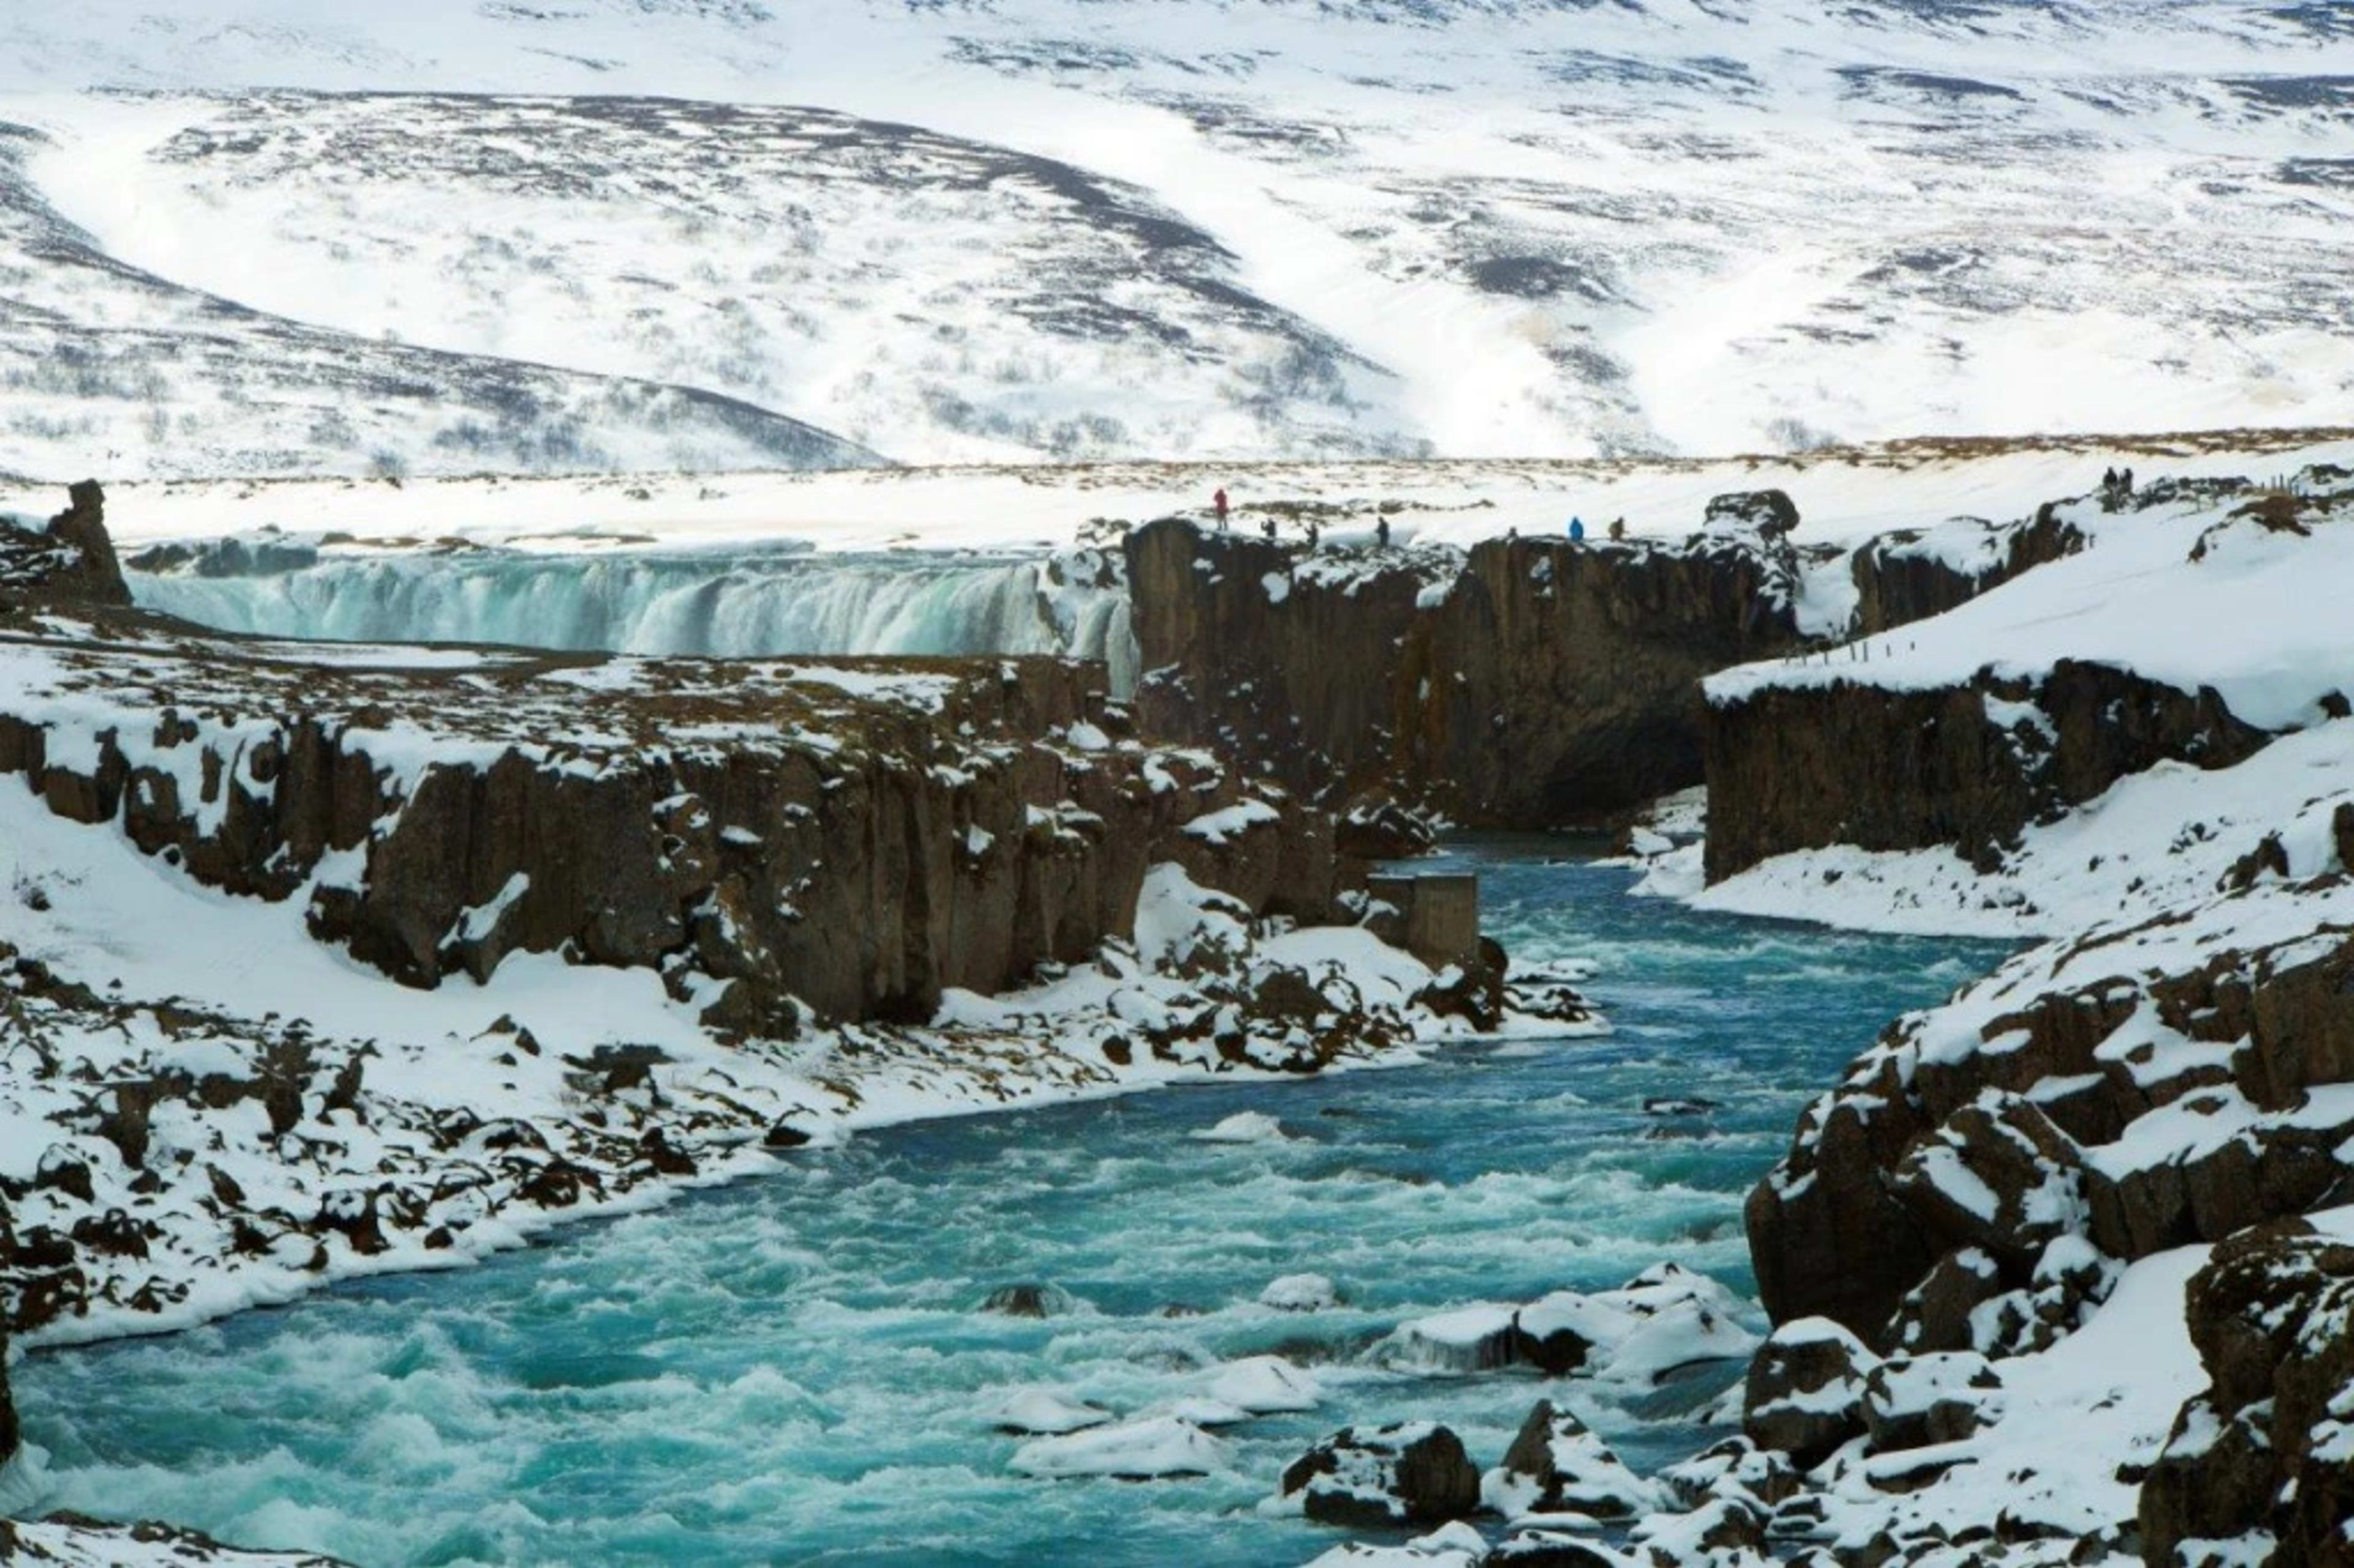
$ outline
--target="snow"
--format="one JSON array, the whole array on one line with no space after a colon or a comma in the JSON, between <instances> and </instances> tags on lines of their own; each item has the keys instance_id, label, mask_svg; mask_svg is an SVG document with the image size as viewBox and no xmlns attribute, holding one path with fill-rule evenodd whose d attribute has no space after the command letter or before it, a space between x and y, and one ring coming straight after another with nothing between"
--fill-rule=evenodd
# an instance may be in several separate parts
<instances>
[{"instance_id":1,"label":"snow","mask_svg":"<svg viewBox=\"0 0 2354 1568\"><path fill-rule=\"evenodd\" d=\"M1042 1437L1020 1446L1009 1461L1009 1467L1022 1474L1048 1478L1091 1477L1141 1478L1216 1474L1232 1468L1232 1450L1224 1441L1175 1416L1147 1416L1059 1436Z\"/></svg>"},{"instance_id":2,"label":"snow","mask_svg":"<svg viewBox=\"0 0 2354 1568\"><path fill-rule=\"evenodd\" d=\"M1246 833L1254 827L1272 824L1280 821L1280 813L1267 801L1252 800L1196 817L1182 830L1187 834L1221 846Z\"/></svg>"},{"instance_id":3,"label":"snow","mask_svg":"<svg viewBox=\"0 0 2354 1568\"><path fill-rule=\"evenodd\" d=\"M1963 685L1982 669L1999 676L2042 673L2062 659L2114 665L2188 692L2211 686L2242 720L2266 730L2309 724L2319 717L2319 699L2333 691L2354 691L2354 646L2344 635L2338 591L2354 585L2354 528L2321 521L2309 537L2264 532L2252 519L2224 520L2231 503L2195 498L2113 514L2081 502L2058 514L2087 534L2092 547L2029 573L1946 614L1863 641L1827 661L1777 661L1720 673L1704 683L1711 702L1729 705L1766 687L1821 687L1844 682L1899 691ZM2223 545L2193 560L2192 550L2220 523Z\"/></svg>"},{"instance_id":4,"label":"snow","mask_svg":"<svg viewBox=\"0 0 2354 1568\"><path fill-rule=\"evenodd\" d=\"M1262 1289L1259 1298L1260 1304L1283 1311L1307 1312L1325 1310L1339 1305L1340 1297L1332 1280L1327 1276L1312 1273L1299 1273L1278 1277Z\"/></svg>"},{"instance_id":5,"label":"snow","mask_svg":"<svg viewBox=\"0 0 2354 1568\"><path fill-rule=\"evenodd\" d=\"M1241 1144L1260 1143L1283 1140L1286 1137L1278 1118L1263 1112L1243 1111L1227 1116L1209 1128L1198 1129L1189 1135L1197 1140L1216 1143Z\"/></svg>"},{"instance_id":6,"label":"snow","mask_svg":"<svg viewBox=\"0 0 2354 1568\"><path fill-rule=\"evenodd\" d=\"M154 362L200 439L154 423L135 371L77 421L51 394L0 468L61 472L85 452L165 469L200 443L246 472L268 463L540 464L720 445L672 439L612 386L686 386L813 421L911 461L1430 450L1447 455L1805 451L1831 438L2281 423L2339 413L2349 354L2325 303L2346 199L2329 175L2330 105L2265 87L2349 73L2349 42L2298 8L2247 5L1999 6L1956 20L1929 6L1575 7L1499 0L1468 7L1034 1L912 10L830 0L794 5L315 7L287 0L206 0L159 15L137 0L96 0L15 18L0 52L10 117L47 131L31 188L123 272L169 281L161 299L93 266L72 269L69 321L135 315L188 341L207 293L306 324L320 344L406 354L446 386L472 378L429 350L607 378L547 429L502 429L495 398L308 439L319 406L230 397L228 369ZM1072 298L1140 317L1141 330L1112 332ZM1578 493L1546 510L1604 518L1619 509Z\"/></svg>"}]
</instances>

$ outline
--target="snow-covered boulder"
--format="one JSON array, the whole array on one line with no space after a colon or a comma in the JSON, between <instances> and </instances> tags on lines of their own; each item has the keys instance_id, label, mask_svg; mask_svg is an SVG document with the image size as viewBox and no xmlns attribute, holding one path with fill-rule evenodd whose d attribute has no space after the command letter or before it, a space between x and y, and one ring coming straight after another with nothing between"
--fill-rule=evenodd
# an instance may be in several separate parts
<instances>
[{"instance_id":1,"label":"snow-covered boulder","mask_svg":"<svg viewBox=\"0 0 2354 1568\"><path fill-rule=\"evenodd\" d=\"M1025 1388L1007 1396L991 1413L989 1419L997 1431L1021 1436L1058 1436L1108 1424L1114 1419L1112 1413L1092 1404L1071 1399L1049 1389Z\"/></svg>"},{"instance_id":2,"label":"snow-covered boulder","mask_svg":"<svg viewBox=\"0 0 2354 1568\"><path fill-rule=\"evenodd\" d=\"M1850 1331L1829 1319L1810 1318L1778 1326L1752 1361L1744 1394L1744 1431L1760 1447L1784 1451L1802 1468L1808 1468L1866 1430L1863 1406L1865 1378L1878 1360Z\"/></svg>"},{"instance_id":3,"label":"snow-covered boulder","mask_svg":"<svg viewBox=\"0 0 2354 1568\"><path fill-rule=\"evenodd\" d=\"M1759 1340L1738 1319L1743 1304L1721 1283L1664 1262L1615 1289L1595 1292L1558 1291L1518 1308L1494 1303L1475 1303L1402 1323L1380 1351L1384 1361L1423 1370L1477 1372L1525 1363L1551 1375L1577 1374L1647 1385L1687 1366L1745 1358Z\"/></svg>"},{"instance_id":4,"label":"snow-covered boulder","mask_svg":"<svg viewBox=\"0 0 2354 1568\"><path fill-rule=\"evenodd\" d=\"M2354 1517L2354 1245L2294 1222L2245 1233L2220 1245L2186 1288L2187 1325L2211 1386L2184 1404L2140 1493L2138 1521L2149 1563L2221 1562L2214 1542L2241 1542L2240 1562L2332 1565L2352 1561L2347 1525Z\"/></svg>"},{"instance_id":5,"label":"snow-covered boulder","mask_svg":"<svg viewBox=\"0 0 2354 1568\"><path fill-rule=\"evenodd\" d=\"M2003 1381L1985 1357L1972 1352L1957 1351L1890 1358L1871 1368L1864 1381L1863 1414L1873 1451L1884 1453L1961 1440L1992 1420L1990 1404Z\"/></svg>"},{"instance_id":6,"label":"snow-covered boulder","mask_svg":"<svg viewBox=\"0 0 2354 1568\"><path fill-rule=\"evenodd\" d=\"M1480 1478L1458 1436L1447 1427L1426 1420L1366 1428L1348 1427L1320 1441L1283 1472L1281 1494L1301 1496L1303 1512L1313 1520L1357 1528L1438 1523L1469 1517L1480 1507Z\"/></svg>"},{"instance_id":7,"label":"snow-covered boulder","mask_svg":"<svg viewBox=\"0 0 2354 1568\"><path fill-rule=\"evenodd\" d=\"M1406 1321L1398 1328L1383 1351L1384 1358L1415 1368L1453 1372L1479 1372L1505 1367L1515 1362L1515 1308L1506 1305L1479 1303Z\"/></svg>"},{"instance_id":8,"label":"snow-covered boulder","mask_svg":"<svg viewBox=\"0 0 2354 1568\"><path fill-rule=\"evenodd\" d=\"M1038 1439L1018 1447L1008 1466L1020 1474L1048 1478L1102 1477L1123 1479L1147 1479L1216 1473L1232 1467L1232 1450L1226 1442L1174 1415L1150 1416Z\"/></svg>"},{"instance_id":9,"label":"snow-covered boulder","mask_svg":"<svg viewBox=\"0 0 2354 1568\"><path fill-rule=\"evenodd\" d=\"M2084 1229L2087 1222L2083 1153L2038 1106L2019 1095L1988 1087L1972 1103L1956 1109L1935 1132L1914 1145L1896 1168L1892 1185L1897 1195L1938 1234L2023 1267L2031 1265L2054 1237Z\"/></svg>"},{"instance_id":10,"label":"snow-covered boulder","mask_svg":"<svg viewBox=\"0 0 2354 1568\"><path fill-rule=\"evenodd\" d=\"M1270 1282L1262 1291L1258 1298L1261 1305L1283 1311L1310 1312L1329 1309L1340 1304L1340 1297L1334 1283L1328 1276L1313 1273L1301 1273L1281 1277Z\"/></svg>"},{"instance_id":11,"label":"snow-covered boulder","mask_svg":"<svg viewBox=\"0 0 2354 1568\"><path fill-rule=\"evenodd\" d=\"M1497 1543L1482 1562L1481 1568L1647 1568L1649 1560L1593 1540L1583 1540L1558 1529L1534 1529L1517 1531Z\"/></svg>"},{"instance_id":12,"label":"snow-covered boulder","mask_svg":"<svg viewBox=\"0 0 2354 1568\"><path fill-rule=\"evenodd\" d=\"M1761 1509L1769 1510L1803 1489L1804 1482L1786 1452L1758 1446L1744 1435L1737 1435L1719 1441L1696 1456L1662 1472L1660 1478L1676 1502L1687 1510L1700 1507L1712 1497L1738 1492L1755 1500Z\"/></svg>"},{"instance_id":13,"label":"snow-covered boulder","mask_svg":"<svg viewBox=\"0 0 2354 1568\"><path fill-rule=\"evenodd\" d=\"M1475 1528L1457 1520L1398 1545L1378 1545L1361 1542L1348 1542L1315 1557L1304 1568L1480 1568L1492 1560L1488 1543Z\"/></svg>"},{"instance_id":14,"label":"snow-covered boulder","mask_svg":"<svg viewBox=\"0 0 2354 1568\"><path fill-rule=\"evenodd\" d=\"M1702 1362L1741 1359L1756 1347L1757 1337L1739 1321L1740 1301L1722 1284L1669 1262L1651 1266L1617 1289L1594 1293L1555 1292L1521 1308L1514 1320L1514 1357L1554 1375L1575 1372L1639 1383L1654 1382L1671 1372Z\"/></svg>"},{"instance_id":15,"label":"snow-covered boulder","mask_svg":"<svg viewBox=\"0 0 2354 1568\"><path fill-rule=\"evenodd\" d=\"M1237 1361L1222 1369L1210 1385L1210 1397L1248 1414L1304 1412L1317 1407L1322 1395L1315 1378L1278 1357L1263 1356Z\"/></svg>"},{"instance_id":16,"label":"snow-covered boulder","mask_svg":"<svg viewBox=\"0 0 2354 1568\"><path fill-rule=\"evenodd\" d=\"M1536 1404L1504 1456L1501 1465L1482 1478L1482 1497L1486 1505L1513 1520L1533 1516L1576 1515L1594 1521L1622 1521L1659 1504L1659 1489L1635 1475L1572 1411L1543 1399Z\"/></svg>"}]
</instances>

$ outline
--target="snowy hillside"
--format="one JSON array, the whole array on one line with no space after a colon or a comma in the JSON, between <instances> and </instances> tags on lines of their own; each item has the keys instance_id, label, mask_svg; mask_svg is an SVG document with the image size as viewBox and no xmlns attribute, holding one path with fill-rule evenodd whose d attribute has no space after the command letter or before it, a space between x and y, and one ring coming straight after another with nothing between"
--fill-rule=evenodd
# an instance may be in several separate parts
<instances>
[{"instance_id":1,"label":"snowy hillside","mask_svg":"<svg viewBox=\"0 0 2354 1568\"><path fill-rule=\"evenodd\" d=\"M100 0L0 21L0 117L27 162L0 288L25 335L0 390L0 468L47 474L726 468L841 460L792 419L902 461L1124 457L1714 453L1906 435L2327 423L2354 381L2334 237L2353 211L2354 35L2339 8L2273 0L2031 5L1561 4L1141 3L595 0L541 5L428 0L396 8L216 0L172 10ZM290 390L341 376L378 387L345 429Z\"/></svg>"}]
</instances>

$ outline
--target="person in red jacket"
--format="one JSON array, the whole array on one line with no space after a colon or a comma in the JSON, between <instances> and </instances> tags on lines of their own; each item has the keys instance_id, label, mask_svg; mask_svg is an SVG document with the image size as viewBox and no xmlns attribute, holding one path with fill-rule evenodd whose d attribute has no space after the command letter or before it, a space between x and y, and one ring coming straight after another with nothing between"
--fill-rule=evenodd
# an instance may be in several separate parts
<instances>
[{"instance_id":1,"label":"person in red jacket","mask_svg":"<svg viewBox=\"0 0 2354 1568\"><path fill-rule=\"evenodd\" d=\"M1225 528L1228 521L1229 504L1227 493L1222 486L1214 493L1213 503L1216 520L1221 530Z\"/></svg>"}]
</instances>

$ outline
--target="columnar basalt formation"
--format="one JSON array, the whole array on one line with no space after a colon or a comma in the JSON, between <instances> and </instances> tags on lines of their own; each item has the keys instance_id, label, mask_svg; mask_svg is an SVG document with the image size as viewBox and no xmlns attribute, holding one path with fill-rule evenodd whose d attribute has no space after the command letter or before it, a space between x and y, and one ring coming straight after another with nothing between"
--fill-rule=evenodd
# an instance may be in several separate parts
<instances>
[{"instance_id":1,"label":"columnar basalt formation","mask_svg":"<svg viewBox=\"0 0 2354 1568\"><path fill-rule=\"evenodd\" d=\"M1491 538L1464 555L1440 550L1299 553L1285 546L1165 520L1131 533L1126 553L1143 676L1138 698L1145 727L1228 749L1246 768L1334 804L1363 791L1394 793L1472 825L1548 826L1621 808L1700 780L1702 762L1695 682L1712 670L1797 648L1796 556L1785 538L1741 524L1718 525L1676 546Z\"/></svg>"},{"instance_id":2,"label":"columnar basalt formation","mask_svg":"<svg viewBox=\"0 0 2354 1568\"><path fill-rule=\"evenodd\" d=\"M2354 1081L2354 935L2336 926L2267 946L2214 951L2192 966L2145 969L2132 962L2138 940L2165 941L2185 917L2169 914L2141 929L2026 954L1939 1012L1902 1020L1803 1116L1789 1151L1750 1196L1746 1221L1761 1297L1775 1319L1829 1317L1882 1349L2017 1351L2050 1344L2105 1294L2115 1265L2346 1201L2353 1188L2334 1152L2354 1133L2354 1112L2333 1088ZM2295 895L2270 883L2221 901L2221 910Z\"/></svg>"},{"instance_id":3,"label":"columnar basalt formation","mask_svg":"<svg viewBox=\"0 0 2354 1568\"><path fill-rule=\"evenodd\" d=\"M227 891L274 899L304 895L313 933L411 985L461 973L485 979L509 952L559 952L584 963L655 968L716 1027L790 1034L802 1004L831 1019L919 1019L950 986L992 993L1128 933L1148 867L1166 860L1257 913L1327 920L1348 875L1327 815L1240 778L1208 754L1126 741L1100 666L1056 659L748 662L306 648L207 635L135 612L108 612L121 585L89 485L61 531L12 535L17 677L0 702L0 763L62 817L115 823L140 847ZM21 613L35 605L93 617L84 636Z\"/></svg>"},{"instance_id":4,"label":"columnar basalt formation","mask_svg":"<svg viewBox=\"0 0 2354 1568\"><path fill-rule=\"evenodd\" d=\"M1757 687L1706 705L1703 733L1710 794L1705 869L1714 882L1778 854L1837 843L1876 852L1949 846L1983 866L2026 829L2093 799L2121 779L2168 760L2221 768L2252 756L2270 736L2236 718L2211 689L2190 692L2103 664L2061 660L2045 673L2008 676L1988 667L1964 684L1915 689L1879 686L1863 680Z\"/></svg>"}]
</instances>

